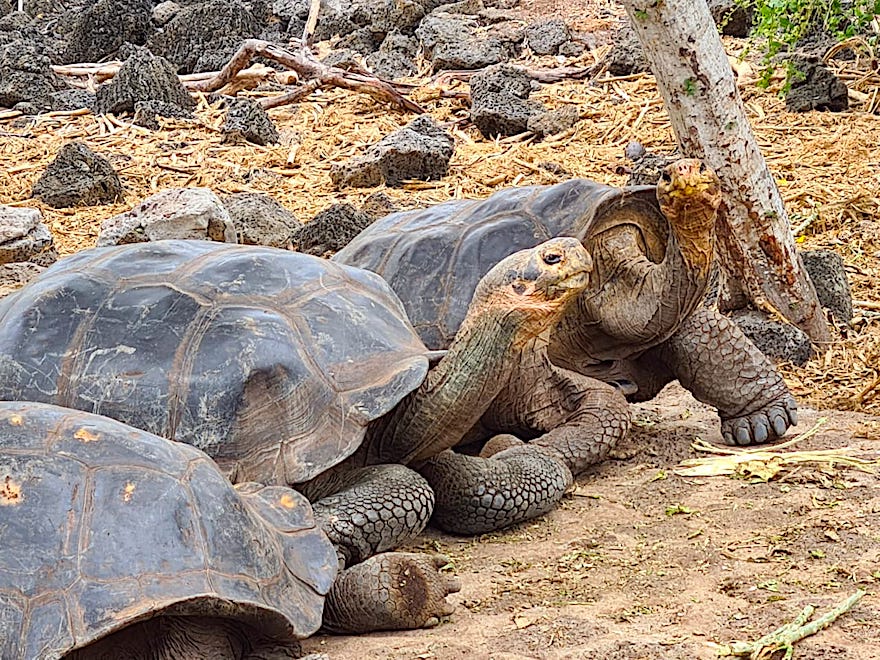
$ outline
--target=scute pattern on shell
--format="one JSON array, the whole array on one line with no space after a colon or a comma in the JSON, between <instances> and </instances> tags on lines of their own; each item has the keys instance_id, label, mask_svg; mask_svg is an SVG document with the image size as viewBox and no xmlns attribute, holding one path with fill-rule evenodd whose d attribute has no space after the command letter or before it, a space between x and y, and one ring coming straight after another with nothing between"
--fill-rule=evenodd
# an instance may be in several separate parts
<instances>
[{"instance_id":1,"label":"scute pattern on shell","mask_svg":"<svg viewBox=\"0 0 880 660\"><path fill-rule=\"evenodd\" d=\"M283 484L304 482L350 455L362 442L366 425L387 412L422 382L428 367L425 348L409 324L400 301L383 280L371 273L285 250L199 241L162 241L84 251L58 263L22 290L0 302L0 399L41 401L102 414L167 438L187 442L201 448L225 468L235 467L240 478Z\"/></svg>"},{"instance_id":2,"label":"scute pattern on shell","mask_svg":"<svg viewBox=\"0 0 880 660\"><path fill-rule=\"evenodd\" d=\"M0 563L0 658L56 658L158 612L234 617L282 641L311 635L320 625L324 599L336 575L336 552L316 524L307 500L291 489L245 484L238 493L207 456L193 447L172 442L103 417L46 404L0 401L0 527L3 531Z\"/></svg>"},{"instance_id":3,"label":"scute pattern on shell","mask_svg":"<svg viewBox=\"0 0 880 660\"><path fill-rule=\"evenodd\" d=\"M333 261L361 267L380 274L400 296L413 325L429 349L447 348L463 320L479 279L504 257L557 236L573 236L582 239L613 224L614 210L618 208L639 209L640 231L665 237L668 225L657 207L655 187L646 186L618 189L584 179L573 179L556 185L512 188L500 191L483 200L456 200L420 209L399 212L389 215L370 226L333 257Z\"/></svg>"}]
</instances>

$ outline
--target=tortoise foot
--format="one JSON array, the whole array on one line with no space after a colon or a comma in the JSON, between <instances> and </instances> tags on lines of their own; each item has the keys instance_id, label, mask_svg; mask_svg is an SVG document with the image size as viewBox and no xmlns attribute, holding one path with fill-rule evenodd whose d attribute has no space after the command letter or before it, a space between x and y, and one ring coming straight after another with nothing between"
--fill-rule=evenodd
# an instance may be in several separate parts
<instances>
[{"instance_id":1,"label":"tortoise foot","mask_svg":"<svg viewBox=\"0 0 880 660\"><path fill-rule=\"evenodd\" d=\"M447 596L460 590L459 579L439 571L450 562L447 557L437 554L402 553L395 552L380 554L343 571L337 579L326 602L323 626L325 630L333 632L365 632L377 630L394 630L432 627L438 625L442 617L452 614L455 606L446 600Z\"/></svg>"},{"instance_id":2,"label":"tortoise foot","mask_svg":"<svg viewBox=\"0 0 880 660\"><path fill-rule=\"evenodd\" d=\"M790 427L797 425L797 405L794 397L786 393L762 408L747 415L722 420L722 435L726 444L743 446L759 444L777 440L783 436Z\"/></svg>"}]
</instances>

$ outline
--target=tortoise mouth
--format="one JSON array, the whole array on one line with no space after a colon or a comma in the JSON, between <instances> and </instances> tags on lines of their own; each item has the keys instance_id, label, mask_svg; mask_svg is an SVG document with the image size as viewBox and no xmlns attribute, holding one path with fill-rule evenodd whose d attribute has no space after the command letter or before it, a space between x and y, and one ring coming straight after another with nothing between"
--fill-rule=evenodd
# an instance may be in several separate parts
<instances>
[{"instance_id":1,"label":"tortoise mouth","mask_svg":"<svg viewBox=\"0 0 880 660\"><path fill-rule=\"evenodd\" d=\"M589 285L591 272L588 270L579 270L558 281L553 288L563 292L570 291L581 291L586 289Z\"/></svg>"}]
</instances>

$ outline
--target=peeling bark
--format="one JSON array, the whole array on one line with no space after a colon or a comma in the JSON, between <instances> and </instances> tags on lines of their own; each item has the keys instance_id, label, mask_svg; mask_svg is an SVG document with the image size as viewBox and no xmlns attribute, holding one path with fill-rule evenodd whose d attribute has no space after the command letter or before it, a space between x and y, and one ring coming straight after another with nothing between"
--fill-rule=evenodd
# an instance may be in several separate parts
<instances>
[{"instance_id":1,"label":"peeling bark","mask_svg":"<svg viewBox=\"0 0 880 660\"><path fill-rule=\"evenodd\" d=\"M706 2L689 0L622 0L649 60L683 155L701 159L716 171L721 181L724 198L719 213L718 236L718 254L729 283L738 284L747 298L757 307L777 313L802 329L817 343L830 341L830 334L813 286L795 250L794 239L780 194L754 136L728 60Z\"/></svg>"}]
</instances>

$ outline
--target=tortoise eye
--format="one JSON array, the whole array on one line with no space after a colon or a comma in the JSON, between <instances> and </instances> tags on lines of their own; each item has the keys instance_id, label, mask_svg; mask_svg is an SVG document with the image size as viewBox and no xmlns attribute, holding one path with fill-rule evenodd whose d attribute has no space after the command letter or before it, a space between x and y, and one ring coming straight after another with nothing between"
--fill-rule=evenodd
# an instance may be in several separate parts
<instances>
[{"instance_id":1,"label":"tortoise eye","mask_svg":"<svg viewBox=\"0 0 880 660\"><path fill-rule=\"evenodd\" d=\"M562 260L562 255L558 253L550 253L543 256L543 260L545 264L552 265L560 263Z\"/></svg>"},{"instance_id":2,"label":"tortoise eye","mask_svg":"<svg viewBox=\"0 0 880 660\"><path fill-rule=\"evenodd\" d=\"M670 173L669 172L664 170L661 175L661 179L666 182L670 182L672 177Z\"/></svg>"},{"instance_id":3,"label":"tortoise eye","mask_svg":"<svg viewBox=\"0 0 880 660\"><path fill-rule=\"evenodd\" d=\"M699 166L699 170L701 173L706 171L707 168L705 164L701 161Z\"/></svg>"}]
</instances>

